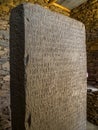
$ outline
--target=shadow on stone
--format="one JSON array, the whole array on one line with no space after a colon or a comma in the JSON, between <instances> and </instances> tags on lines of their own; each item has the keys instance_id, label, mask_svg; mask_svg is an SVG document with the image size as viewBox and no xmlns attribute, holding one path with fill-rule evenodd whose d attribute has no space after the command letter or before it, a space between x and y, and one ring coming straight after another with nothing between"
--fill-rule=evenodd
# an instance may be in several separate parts
<instances>
[{"instance_id":1,"label":"shadow on stone","mask_svg":"<svg viewBox=\"0 0 98 130\"><path fill-rule=\"evenodd\" d=\"M12 10L10 18L10 72L11 78L10 82L11 98L11 105L12 123L12 130L25 130L25 123L24 125L25 119L25 71L24 60L24 56L25 44L24 46L25 41L24 34L25 36L24 29L24 14L23 5L21 5L19 6ZM21 6L21 9L20 7Z\"/></svg>"}]
</instances>

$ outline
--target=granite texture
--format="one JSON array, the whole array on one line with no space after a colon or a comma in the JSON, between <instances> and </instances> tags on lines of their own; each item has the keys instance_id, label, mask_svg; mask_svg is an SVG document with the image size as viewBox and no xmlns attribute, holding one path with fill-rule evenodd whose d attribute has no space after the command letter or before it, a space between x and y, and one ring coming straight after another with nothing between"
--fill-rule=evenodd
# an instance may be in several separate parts
<instances>
[{"instance_id":1,"label":"granite texture","mask_svg":"<svg viewBox=\"0 0 98 130\"><path fill-rule=\"evenodd\" d=\"M12 130L86 130L86 89L87 91L86 84L86 57L85 34L85 28L83 24L77 21L66 16L61 15L57 13L54 13L42 7L37 5L27 4L23 4L14 9L11 14L10 23L11 26L10 31L10 43L11 71L11 99L12 121Z\"/></svg>"}]
</instances>

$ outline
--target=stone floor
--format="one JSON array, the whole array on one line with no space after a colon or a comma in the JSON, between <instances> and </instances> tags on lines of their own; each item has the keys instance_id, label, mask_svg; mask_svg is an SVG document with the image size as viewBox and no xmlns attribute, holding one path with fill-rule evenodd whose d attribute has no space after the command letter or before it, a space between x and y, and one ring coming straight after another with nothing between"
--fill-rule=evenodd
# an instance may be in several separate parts
<instances>
[{"instance_id":1,"label":"stone floor","mask_svg":"<svg viewBox=\"0 0 98 130\"><path fill-rule=\"evenodd\" d=\"M87 130L98 130L98 126L95 125L89 122L87 122ZM92 85L88 85L88 89L91 89L93 91L98 91L98 88L96 88L93 86Z\"/></svg>"},{"instance_id":2,"label":"stone floor","mask_svg":"<svg viewBox=\"0 0 98 130\"><path fill-rule=\"evenodd\" d=\"M98 130L98 126L96 126L89 122L87 122L87 130Z\"/></svg>"}]
</instances>

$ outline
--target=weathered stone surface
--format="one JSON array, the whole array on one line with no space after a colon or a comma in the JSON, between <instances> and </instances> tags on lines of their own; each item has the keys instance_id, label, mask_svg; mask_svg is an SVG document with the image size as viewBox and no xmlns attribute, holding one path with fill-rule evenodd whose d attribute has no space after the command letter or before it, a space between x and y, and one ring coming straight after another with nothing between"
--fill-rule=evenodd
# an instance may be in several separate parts
<instances>
[{"instance_id":1,"label":"weathered stone surface","mask_svg":"<svg viewBox=\"0 0 98 130\"><path fill-rule=\"evenodd\" d=\"M11 27L10 32L11 39L10 40L10 44L11 49L10 53L11 59L11 98L12 120L12 124L13 130L86 130L86 69L86 59L85 36L85 29L83 24L77 21L59 14L52 12L41 7L37 5L28 4L24 4L19 6L12 11L10 22Z\"/></svg>"},{"instance_id":2,"label":"weathered stone surface","mask_svg":"<svg viewBox=\"0 0 98 130\"><path fill-rule=\"evenodd\" d=\"M5 53L5 52L0 50L0 56L4 55Z\"/></svg>"},{"instance_id":3,"label":"weathered stone surface","mask_svg":"<svg viewBox=\"0 0 98 130\"><path fill-rule=\"evenodd\" d=\"M6 81L10 81L10 76L8 75L4 77L3 80Z\"/></svg>"},{"instance_id":4,"label":"weathered stone surface","mask_svg":"<svg viewBox=\"0 0 98 130\"><path fill-rule=\"evenodd\" d=\"M3 17L3 19L0 15L0 130L11 130L11 125L10 110L10 89L9 84L10 80L9 75L9 63L8 65L9 59L9 28L8 30L9 26L7 19L6 21L6 16ZM1 13L1 9L0 11Z\"/></svg>"},{"instance_id":5,"label":"weathered stone surface","mask_svg":"<svg viewBox=\"0 0 98 130\"><path fill-rule=\"evenodd\" d=\"M9 71L10 66L9 68L9 62L8 61L2 65L3 70L5 70Z\"/></svg>"}]
</instances>

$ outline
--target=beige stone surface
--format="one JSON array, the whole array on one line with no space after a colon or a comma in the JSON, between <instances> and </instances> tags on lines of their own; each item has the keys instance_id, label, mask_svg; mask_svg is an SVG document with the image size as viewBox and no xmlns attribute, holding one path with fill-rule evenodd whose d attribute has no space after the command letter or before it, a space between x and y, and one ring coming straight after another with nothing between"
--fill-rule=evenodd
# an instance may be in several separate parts
<instances>
[{"instance_id":1,"label":"beige stone surface","mask_svg":"<svg viewBox=\"0 0 98 130\"><path fill-rule=\"evenodd\" d=\"M10 81L10 76L8 75L4 77L3 80L6 81Z\"/></svg>"},{"instance_id":2,"label":"beige stone surface","mask_svg":"<svg viewBox=\"0 0 98 130\"><path fill-rule=\"evenodd\" d=\"M5 53L5 52L0 50L0 56L4 55Z\"/></svg>"},{"instance_id":3,"label":"beige stone surface","mask_svg":"<svg viewBox=\"0 0 98 130\"><path fill-rule=\"evenodd\" d=\"M7 60L7 62L2 65L2 66L4 70L8 70L9 72L10 65L9 67L9 62Z\"/></svg>"}]
</instances>

